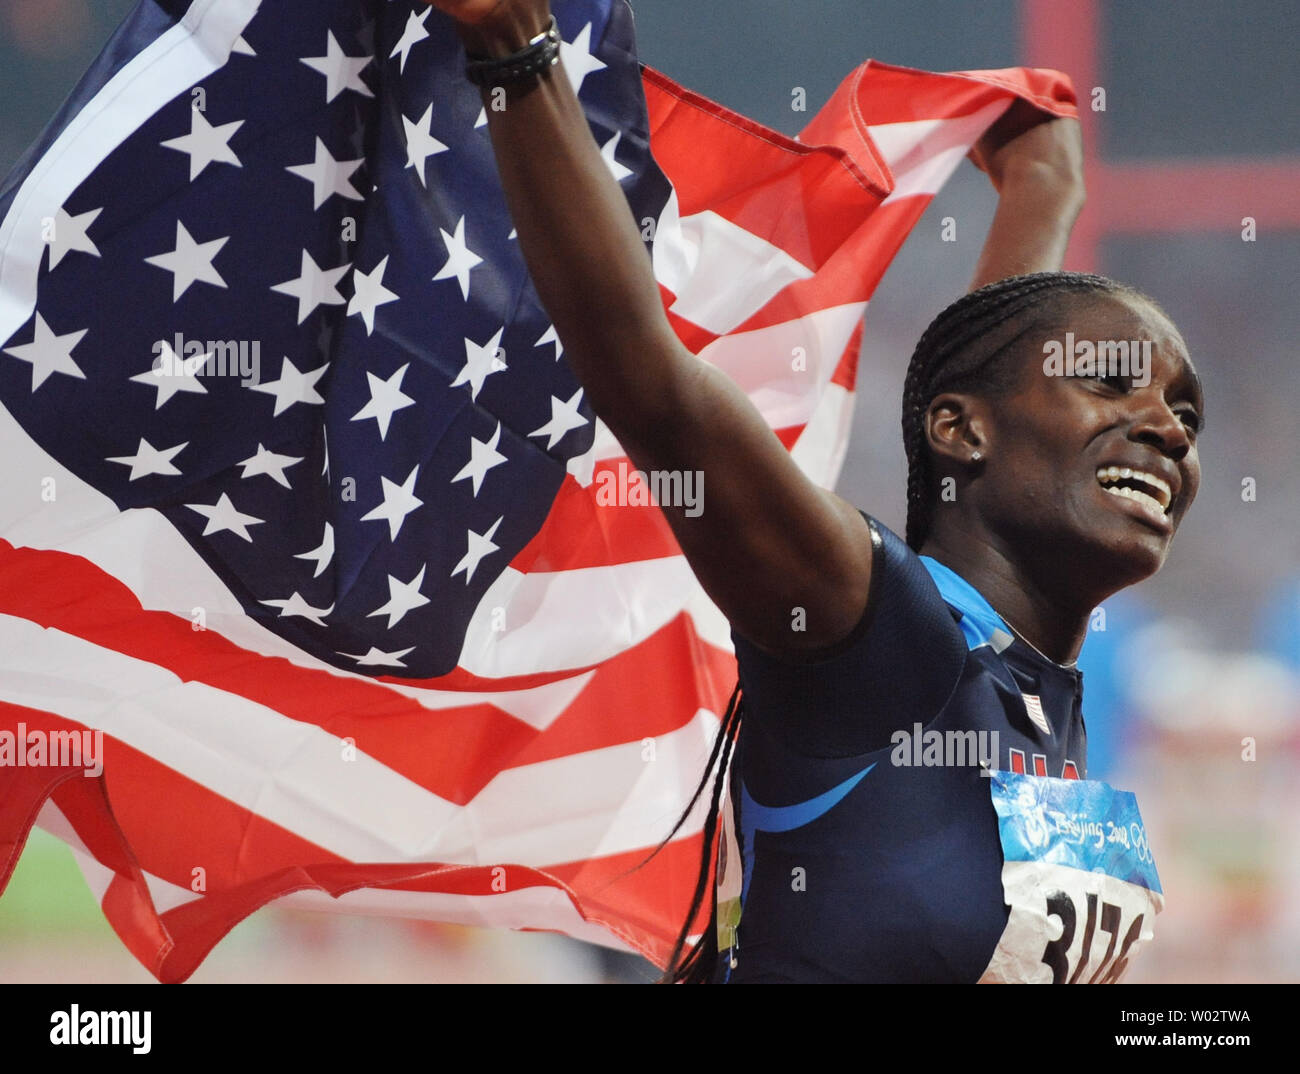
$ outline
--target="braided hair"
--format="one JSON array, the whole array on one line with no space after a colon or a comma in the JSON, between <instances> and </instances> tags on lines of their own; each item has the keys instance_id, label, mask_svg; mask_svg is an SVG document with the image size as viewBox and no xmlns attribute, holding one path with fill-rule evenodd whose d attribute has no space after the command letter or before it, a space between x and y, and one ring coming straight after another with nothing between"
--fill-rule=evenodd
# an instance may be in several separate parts
<instances>
[{"instance_id":1,"label":"braided hair","mask_svg":"<svg viewBox=\"0 0 1300 1074\"><path fill-rule=\"evenodd\" d=\"M701 855L697 880L690 906L669 958L661 983L683 983L702 984L711 982L719 950L717 944L717 888L712 884L719 847L722 799L732 752L737 740L744 709L741 685L737 682L715 739L712 752L696 790L671 831L650 856L662 850L686 821L712 777L711 802L701 836ZM688 948L691 927L707 898L711 907L708 922L696 943Z\"/></svg>"},{"instance_id":2,"label":"braided hair","mask_svg":"<svg viewBox=\"0 0 1300 1074\"><path fill-rule=\"evenodd\" d=\"M1057 271L1008 277L967 294L943 310L929 325L916 346L907 370L902 399L902 432L908 467L906 542L914 550L919 552L930 530L933 475L925 428L925 416L931 401L941 393L951 391L977 391L993 395L1004 394L1015 380L1016 363L1006 359L1015 353L1014 344L1058 307L1063 296L1081 293L1134 297L1159 309L1153 301L1131 287L1099 275Z\"/></svg>"}]
</instances>

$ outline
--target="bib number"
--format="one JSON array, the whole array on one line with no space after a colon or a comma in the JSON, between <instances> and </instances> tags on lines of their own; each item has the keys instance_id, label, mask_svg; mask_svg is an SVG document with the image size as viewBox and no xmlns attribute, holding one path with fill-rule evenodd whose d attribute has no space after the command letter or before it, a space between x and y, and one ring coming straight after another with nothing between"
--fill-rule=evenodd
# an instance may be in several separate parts
<instances>
[{"instance_id":1,"label":"bib number","mask_svg":"<svg viewBox=\"0 0 1300 1074\"><path fill-rule=\"evenodd\" d=\"M1142 946L1152 938L1150 923L1163 907L1163 897L1134 797L1098 782L1051 779L1001 772L993 774L990 791L998 817L1004 860L1002 875L1005 902L1010 908L1007 925L981 982L989 983L1114 983L1126 972Z\"/></svg>"}]
</instances>

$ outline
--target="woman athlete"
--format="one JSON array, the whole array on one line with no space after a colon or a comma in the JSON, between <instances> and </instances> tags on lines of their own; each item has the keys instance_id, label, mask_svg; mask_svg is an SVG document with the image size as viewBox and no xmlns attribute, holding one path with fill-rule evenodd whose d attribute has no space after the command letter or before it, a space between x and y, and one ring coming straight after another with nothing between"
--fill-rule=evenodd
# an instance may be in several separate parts
<instances>
[{"instance_id":1,"label":"woman athlete","mask_svg":"<svg viewBox=\"0 0 1300 1074\"><path fill-rule=\"evenodd\" d=\"M486 111L502 181L532 279L590 403L640 470L704 471L709 500L697 518L669 505L662 508L698 580L733 626L744 711L731 761L731 808L719 810L721 774L704 840L709 854L720 822L726 828L713 928L669 970L676 980L787 981L1115 980L1149 930L1160 890L1131 797L1087 781L1080 676L1074 666L1093 609L1111 594L1156 572L1197 490L1201 390L1179 331L1149 298L1107 279L1058 271L1083 195L1079 125L1016 105L971 150L1000 197L970 292L939 315L921 338L906 376L902 422L909 469L906 541L805 477L738 387L681 345L667 320L638 229L596 146L569 82L551 66L510 83L506 108ZM547 0L430 0L456 19L470 57L504 58L540 41L550 21ZM1070 332L1075 340L1131 344L1132 364L1051 376L1043 357ZM742 706L733 703L718 743L725 768ZM963 759L944 754L952 744L974 746Z\"/></svg>"}]
</instances>

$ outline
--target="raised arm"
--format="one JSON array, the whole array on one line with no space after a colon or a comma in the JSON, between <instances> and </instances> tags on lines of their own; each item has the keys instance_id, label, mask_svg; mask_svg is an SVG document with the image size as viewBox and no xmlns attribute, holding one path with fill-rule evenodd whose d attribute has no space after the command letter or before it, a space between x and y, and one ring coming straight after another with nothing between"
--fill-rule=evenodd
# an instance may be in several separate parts
<instances>
[{"instance_id":1,"label":"raised arm","mask_svg":"<svg viewBox=\"0 0 1300 1074\"><path fill-rule=\"evenodd\" d=\"M1083 156L1080 126L1076 119L1050 118L1023 100L1017 100L974 146L969 157L990 179L999 194L999 203L970 287L971 291L1013 275L1060 269L1071 230L1084 201Z\"/></svg>"},{"instance_id":2,"label":"raised arm","mask_svg":"<svg viewBox=\"0 0 1300 1074\"><path fill-rule=\"evenodd\" d=\"M773 653L795 653L829 646L849 633L865 609L871 570L871 542L863 519L851 505L807 480L742 391L728 378L684 349L668 322L645 248L622 191L604 164L570 83L553 67L547 75L509 91L504 109L486 109L500 175L530 274L591 406L615 434L637 468L648 470L703 473L703 509L693 518L682 507L662 506L669 524L702 586L741 635ZM458 20L468 53L497 57L515 52L546 28L550 13L545 0L429 0Z\"/></svg>"},{"instance_id":3,"label":"raised arm","mask_svg":"<svg viewBox=\"0 0 1300 1074\"><path fill-rule=\"evenodd\" d=\"M743 392L726 376L694 356L679 342L665 314L650 260L625 197L601 157L577 99L562 72L556 70L524 89L510 89L504 110L486 110L500 175L530 274L588 400L639 469L703 473L702 511L690 518L683 507L663 506L672 530L703 588L742 635L775 652L829 645L851 629L865 606L871 563L871 543L862 517L847 503L808 481ZM458 19L468 52L481 55L511 54L547 26L548 6L536 0L440 0L435 4ZM793 630L795 608L803 608L804 630Z\"/></svg>"}]
</instances>

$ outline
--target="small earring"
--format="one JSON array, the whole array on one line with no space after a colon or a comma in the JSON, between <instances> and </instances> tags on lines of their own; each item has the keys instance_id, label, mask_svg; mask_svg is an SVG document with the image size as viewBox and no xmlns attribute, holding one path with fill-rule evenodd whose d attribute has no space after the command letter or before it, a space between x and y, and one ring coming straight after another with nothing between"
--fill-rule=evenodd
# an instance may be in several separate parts
<instances>
[{"instance_id":1,"label":"small earring","mask_svg":"<svg viewBox=\"0 0 1300 1074\"><path fill-rule=\"evenodd\" d=\"M970 461L973 462L979 462L982 458L982 454L978 451L976 451L971 454Z\"/></svg>"}]
</instances>

